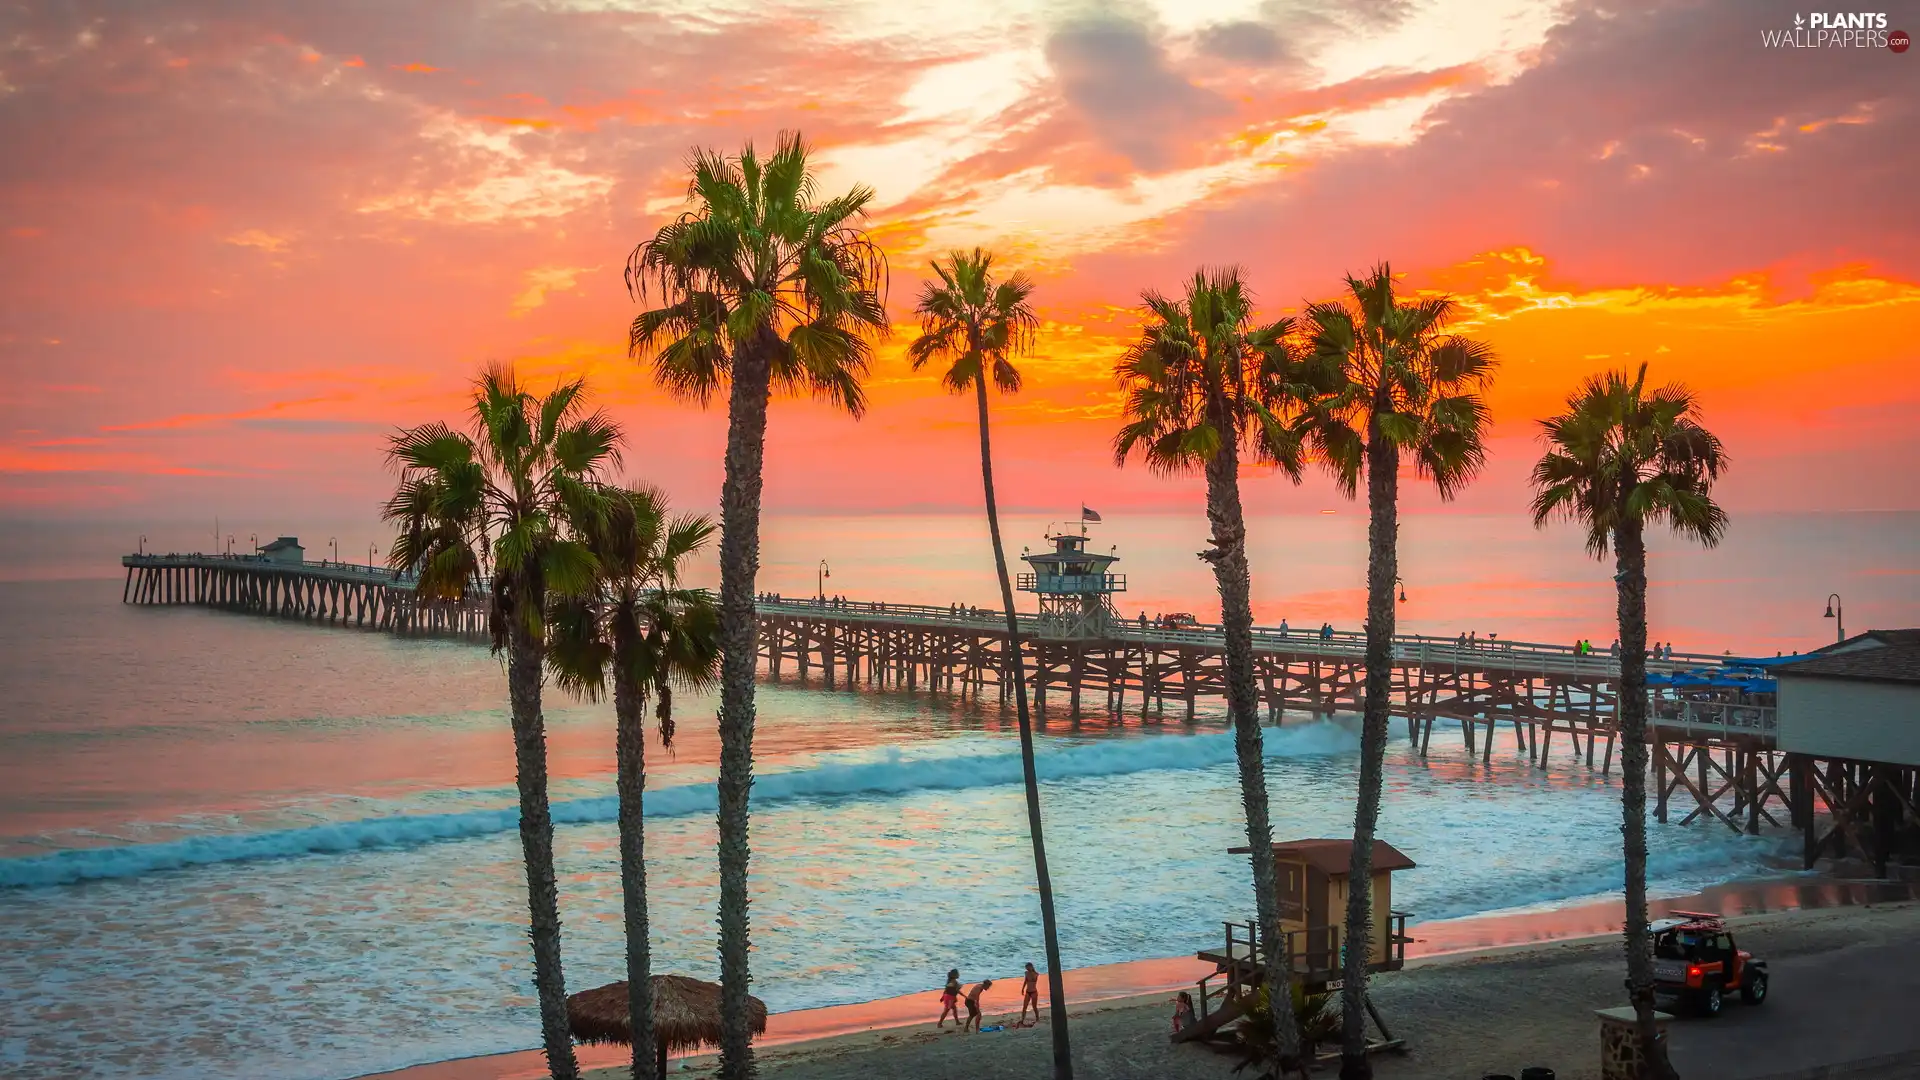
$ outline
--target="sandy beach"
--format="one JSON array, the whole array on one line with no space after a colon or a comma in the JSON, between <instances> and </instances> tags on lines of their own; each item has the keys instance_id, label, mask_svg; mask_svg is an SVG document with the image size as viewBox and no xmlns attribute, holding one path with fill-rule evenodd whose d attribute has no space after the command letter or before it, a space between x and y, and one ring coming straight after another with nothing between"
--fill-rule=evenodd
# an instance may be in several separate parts
<instances>
[{"instance_id":1,"label":"sandy beach","mask_svg":"<svg viewBox=\"0 0 1920 1080\"><path fill-rule=\"evenodd\" d=\"M1547 1064L1562 1078L1597 1077L1593 1009L1618 1004L1620 903L1616 900L1564 908L1502 913L1416 925L1407 969L1377 977L1376 1000L1395 1033L1409 1042L1408 1054L1379 1058L1377 1074L1389 1080L1467 1078ZM1899 1043L1902 1023L1867 1033L1864 1046L1843 1047L1778 1024L1791 1015L1818 1034L1823 1018L1804 1003L1811 994L1827 1007L1860 1011L1844 990L1853 986L1875 1003L1909 999L1920 987L1906 972L1920 970L1920 888L1882 882L1847 882L1810 875L1781 880L1738 882L1652 904L1656 916L1675 909L1724 912L1745 948L1775 964L1775 1000L1748 1021L1737 1006L1712 1026L1678 1028L1675 1056L1711 1052L1715 1064L1690 1076L1763 1077L1787 1069L1920 1049L1920 1031L1910 1048ZM1050 1075L1046 1027L962 1035L933 1027L938 996L929 993L773 1016L758 1046L762 1075L792 1080L893 1077L1043 1079ZM1102 1080L1231 1077L1234 1059L1200 1047L1171 1045L1167 1040L1171 992L1212 969L1189 956L1069 971L1077 1075ZM366 1080L533 1080L546 1074L537 1050L418 1066ZM1876 947L1911 947L1912 964L1869 964L1867 972L1793 974L1796 962L1857 962ZM619 1046L581 1046L581 1061L595 1080L623 1080L627 1049ZM987 1026L1006 1024L1016 1010L1018 980L997 981L988 995ZM701 1080L714 1075L715 1058L706 1054L672 1062L672 1075ZM1780 1052L1740 1030L1755 1020L1797 1044ZM1729 1053L1750 1052L1770 1066L1761 1072L1725 1072ZM1734 1049L1711 1046L1701 1035L1735 1038ZM1881 973L1901 981L1873 989ZM1867 1026L1842 1022L1850 1034Z\"/></svg>"},{"instance_id":2,"label":"sandy beach","mask_svg":"<svg viewBox=\"0 0 1920 1080\"><path fill-rule=\"evenodd\" d=\"M1597 1025L1592 1010L1619 1003L1621 962L1618 938L1608 935L1534 946L1500 948L1411 960L1405 970L1378 977L1375 1000L1409 1052L1379 1057L1375 1072L1384 1080L1471 1078L1540 1064L1554 1069L1559 1080L1598 1080ZM1897 1023L1876 1026L1857 1019L1854 1028L1879 1027L1878 1043L1859 1045L1860 1033L1847 1028L1848 1045L1809 1039L1782 1020L1804 1016L1814 999L1846 993L1845 981L1789 980L1797 964L1817 965L1848 957L1869 962L1876 951L1920 944L1920 902L1909 900L1871 906L1801 910L1733 918L1730 923L1743 947L1768 959L1776 971L1774 1000L1757 1008L1734 1006L1717 1021L1680 1020L1673 1027L1674 1056L1684 1075L1725 1078L1769 1076L1798 1068L1920 1050L1920 1035ZM762 1075L787 1080L911 1077L929 1080L1042 1080L1049 1076L1049 1040L1045 1026L966 1036L938 1030L927 1022L911 1028L875 1031L768 1048L759 1057ZM1232 1076L1234 1059L1203 1047L1169 1044L1169 995L1161 993L1073 1008L1076 1074L1090 1080L1210 1080ZM1731 1051L1714 1042L1737 1042L1765 1073L1729 1065ZM696 1058L675 1074L693 1080L714 1075L712 1058ZM1913 983L1905 964L1881 964L1895 978ZM624 1068L594 1070L594 1080L617 1080ZM1012 1018L999 1008L989 1010L989 1026ZM1771 1031L1792 1045L1774 1048L1763 1041ZM1899 1010L1911 994L1884 1003Z\"/></svg>"}]
</instances>

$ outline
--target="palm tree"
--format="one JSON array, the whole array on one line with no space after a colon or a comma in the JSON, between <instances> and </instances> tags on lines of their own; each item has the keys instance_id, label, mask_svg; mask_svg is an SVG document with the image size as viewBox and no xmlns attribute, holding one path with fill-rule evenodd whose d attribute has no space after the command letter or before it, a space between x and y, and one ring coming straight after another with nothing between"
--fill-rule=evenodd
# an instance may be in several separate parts
<instances>
[{"instance_id":1,"label":"palm tree","mask_svg":"<svg viewBox=\"0 0 1920 1080\"><path fill-rule=\"evenodd\" d=\"M1396 299L1391 271L1384 262L1363 278L1346 277L1351 304L1332 302L1309 305L1304 328L1314 355L1340 365L1346 384L1322 417L1327 464L1344 493L1353 498L1364 466L1370 517L1362 747L1343 948L1343 1080L1372 1076L1365 1050L1367 967L1372 934L1371 856L1380 803L1390 701L1397 570L1397 505L1399 468L1403 457L1411 457L1417 473L1431 481L1443 499L1451 499L1483 467L1489 412L1480 395L1496 362L1486 344L1442 332L1460 309L1449 296L1405 302Z\"/></svg>"},{"instance_id":2,"label":"palm tree","mask_svg":"<svg viewBox=\"0 0 1920 1080\"><path fill-rule=\"evenodd\" d=\"M1635 374L1615 370L1589 379L1568 400L1566 413L1540 422L1548 449L1533 469L1535 525L1557 518L1577 521L1586 531L1586 549L1598 560L1612 550L1616 557L1617 609L1621 647L1617 705L1623 764L1622 798L1626 905L1625 944L1629 986L1645 1059L1655 1080L1670 1080L1675 1074L1657 1034L1646 890L1646 720L1646 524L1658 521L1710 548L1724 535L1728 516L1711 498L1711 487L1728 465L1720 441L1701 425L1697 399L1678 383L1648 390L1644 362Z\"/></svg>"},{"instance_id":3,"label":"palm tree","mask_svg":"<svg viewBox=\"0 0 1920 1080\"><path fill-rule=\"evenodd\" d=\"M1311 404L1328 388L1325 370L1303 360L1292 340L1292 319L1255 324L1251 300L1237 268L1198 271L1187 284L1185 298L1173 299L1150 289L1142 294L1147 323L1115 369L1125 393L1125 423L1114 441L1119 465L1137 450L1151 470L1166 474L1204 472L1211 548L1198 556L1212 565L1221 597L1229 710L1234 729L1260 933L1279 984L1291 980L1289 951L1280 945L1278 892L1252 656L1250 581L1237 470L1243 449L1299 482ZM1299 1034L1285 995L1275 993L1268 999L1284 1067L1299 1068Z\"/></svg>"},{"instance_id":4,"label":"palm tree","mask_svg":"<svg viewBox=\"0 0 1920 1080\"><path fill-rule=\"evenodd\" d=\"M976 395L986 512L1008 633L1004 665L1011 674L1017 711L1029 823L1041 911L1050 994L1055 1080L1069 1080L1073 1072L1053 895L1045 851L1030 718L1012 589L998 521L991 458L987 385L989 378L1002 393L1017 393L1023 380L1011 361L1012 355L1030 350L1038 320L1028 302L1034 284L1023 271L999 282L993 280L992 255L976 247L972 253L952 252L946 265L932 263L940 282L925 282L916 310L921 317L922 331L907 351L916 372L937 357L951 360L941 382L956 395L972 389Z\"/></svg>"},{"instance_id":5,"label":"palm tree","mask_svg":"<svg viewBox=\"0 0 1920 1080\"><path fill-rule=\"evenodd\" d=\"M645 731L642 717L651 694L663 744L671 748L673 733L672 694L676 685L700 690L718 680L720 617L709 593L681 587L681 562L704 546L714 529L705 517L668 518L665 497L654 490L610 488L605 491L608 513L581 531L600 568L600 588L590 595L557 597L550 605L551 645L548 659L560 687L594 702L605 696L606 671L611 665L615 709L618 816L634 1080L662 1080L666 1051L655 1035L644 844Z\"/></svg>"},{"instance_id":6,"label":"palm tree","mask_svg":"<svg viewBox=\"0 0 1920 1080\"><path fill-rule=\"evenodd\" d=\"M475 380L470 434L436 422L400 431L389 438L388 458L401 475L382 516L400 527L388 557L391 568L417 571L416 594L424 600L463 601L473 590L485 588L493 650L506 653L520 807L519 826L527 874L534 973L547 1063L554 1080L575 1080L578 1074L566 1013L541 695L547 600L552 595L586 595L596 587L599 566L587 546L570 536L571 526L595 519L606 510L596 478L619 460L620 428L602 412L587 413L584 382L564 382L543 398L524 389L509 366L490 366ZM480 574L491 563L490 585Z\"/></svg>"},{"instance_id":7,"label":"palm tree","mask_svg":"<svg viewBox=\"0 0 1920 1080\"><path fill-rule=\"evenodd\" d=\"M629 334L630 354L651 359L656 380L675 394L704 404L728 384L728 430L721 504L720 574L721 690L718 793L719 940L722 992L721 1076L728 1080L746 1080L754 1073L749 1022L748 815L754 723L754 594L765 435L771 391L810 393L859 417L866 406L860 379L867 369L873 337L886 332L884 254L856 224L874 193L862 185L836 198L816 200L806 145L797 133L785 133L764 161L750 144L733 160L703 149L690 158L689 209L636 247L626 266L627 287L638 300L660 303L636 316Z\"/></svg>"}]
</instances>

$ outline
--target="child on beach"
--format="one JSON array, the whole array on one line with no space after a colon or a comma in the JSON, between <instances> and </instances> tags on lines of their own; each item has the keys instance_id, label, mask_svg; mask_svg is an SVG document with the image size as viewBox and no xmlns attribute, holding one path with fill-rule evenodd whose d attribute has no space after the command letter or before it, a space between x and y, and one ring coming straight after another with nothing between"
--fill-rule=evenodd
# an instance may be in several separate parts
<instances>
[{"instance_id":1,"label":"child on beach","mask_svg":"<svg viewBox=\"0 0 1920 1080\"><path fill-rule=\"evenodd\" d=\"M1019 1023L1026 1023L1027 1008L1031 1005L1034 1023L1038 1022L1039 1014L1037 995L1037 981L1038 973L1029 961L1025 966L1023 980L1021 1009Z\"/></svg>"},{"instance_id":2,"label":"child on beach","mask_svg":"<svg viewBox=\"0 0 1920 1080\"><path fill-rule=\"evenodd\" d=\"M950 969L941 997L942 1008L937 1026L943 1028L948 1015L959 1021L958 1004L961 987L958 969Z\"/></svg>"},{"instance_id":3,"label":"child on beach","mask_svg":"<svg viewBox=\"0 0 1920 1080\"><path fill-rule=\"evenodd\" d=\"M960 1030L964 1032L971 1026L975 1033L979 1033L982 1016L980 999L983 992L992 986L991 980L983 980L966 993L965 998L967 1014Z\"/></svg>"},{"instance_id":4,"label":"child on beach","mask_svg":"<svg viewBox=\"0 0 1920 1080\"><path fill-rule=\"evenodd\" d=\"M1173 1034L1177 1035L1194 1024L1195 1020L1193 1000L1189 992L1181 991L1175 1002L1176 1006L1172 1021L1172 1028Z\"/></svg>"}]
</instances>

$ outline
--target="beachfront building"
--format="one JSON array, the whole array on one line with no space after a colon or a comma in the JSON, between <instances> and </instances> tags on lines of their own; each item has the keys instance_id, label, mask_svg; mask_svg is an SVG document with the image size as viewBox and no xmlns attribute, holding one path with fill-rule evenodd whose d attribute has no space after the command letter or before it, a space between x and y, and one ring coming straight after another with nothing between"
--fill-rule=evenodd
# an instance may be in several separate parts
<instances>
[{"instance_id":1,"label":"beachfront building","mask_svg":"<svg viewBox=\"0 0 1920 1080\"><path fill-rule=\"evenodd\" d=\"M265 545L259 547L256 552L269 562L297 566L304 563L304 550L296 537L282 536Z\"/></svg>"},{"instance_id":2,"label":"beachfront building","mask_svg":"<svg viewBox=\"0 0 1920 1080\"><path fill-rule=\"evenodd\" d=\"M1042 633L1050 637L1101 639L1111 637L1119 618L1112 601L1113 594L1126 591L1125 576L1108 572L1118 558L1114 548L1107 555L1087 551L1086 521L1080 521L1078 532L1062 531L1045 536L1055 549L1038 554L1024 553L1021 557L1033 570L1018 576L1018 589L1039 595Z\"/></svg>"},{"instance_id":3,"label":"beachfront building","mask_svg":"<svg viewBox=\"0 0 1920 1080\"><path fill-rule=\"evenodd\" d=\"M1898 858L1920 866L1920 651L1920 629L1869 631L1772 669L1777 682L1779 749L1786 753L1796 803L1794 817L1805 835L1805 863L1809 869L1822 855L1844 858L1855 853L1871 861L1877 876L1888 876L1890 864ZM1814 820L1815 797L1828 809L1824 823Z\"/></svg>"}]
</instances>

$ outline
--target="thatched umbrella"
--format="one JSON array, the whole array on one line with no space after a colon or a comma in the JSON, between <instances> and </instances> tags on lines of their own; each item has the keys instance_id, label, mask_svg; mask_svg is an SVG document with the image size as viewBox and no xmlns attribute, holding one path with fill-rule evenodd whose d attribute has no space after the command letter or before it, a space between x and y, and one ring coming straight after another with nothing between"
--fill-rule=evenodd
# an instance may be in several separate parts
<instances>
[{"instance_id":1,"label":"thatched umbrella","mask_svg":"<svg viewBox=\"0 0 1920 1080\"><path fill-rule=\"evenodd\" d=\"M668 1050L690 1050L719 1043L721 1035L721 988L717 984L684 976L652 974L658 1073L664 1079ZM628 983L622 981L570 995L567 1000L569 1025L574 1036L583 1042L607 1042L631 1045L633 1036L629 1020ZM759 998L748 996L750 1026L753 1033L765 1033L768 1009Z\"/></svg>"}]
</instances>

